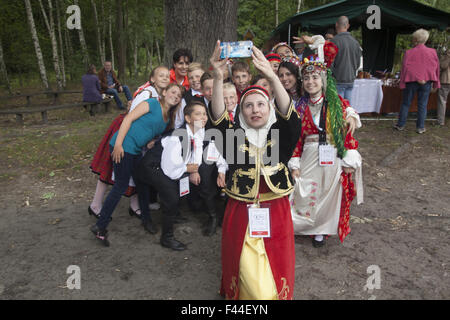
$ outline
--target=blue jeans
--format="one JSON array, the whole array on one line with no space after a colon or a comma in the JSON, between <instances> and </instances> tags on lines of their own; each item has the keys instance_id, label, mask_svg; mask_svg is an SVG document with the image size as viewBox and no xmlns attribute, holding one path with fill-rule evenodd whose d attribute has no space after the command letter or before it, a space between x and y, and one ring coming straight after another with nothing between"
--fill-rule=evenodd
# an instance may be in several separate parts
<instances>
[{"instance_id":1,"label":"blue jeans","mask_svg":"<svg viewBox=\"0 0 450 320\"><path fill-rule=\"evenodd\" d=\"M416 82L407 82L405 88L402 93L402 104L400 109L398 121L397 126L401 127L405 126L410 106L416 92L417 92L418 96L417 106L418 108L416 126L417 129L424 129L425 121L427 113L427 105L429 96L431 89L431 81L426 82L423 86Z\"/></svg>"},{"instance_id":2,"label":"blue jeans","mask_svg":"<svg viewBox=\"0 0 450 320\"><path fill-rule=\"evenodd\" d=\"M353 83L347 83L349 84L343 83L339 84L336 84L336 87L339 95L343 98L349 101L351 105L351 99L353 87Z\"/></svg>"},{"instance_id":3,"label":"blue jeans","mask_svg":"<svg viewBox=\"0 0 450 320\"><path fill-rule=\"evenodd\" d=\"M128 187L130 178L140 159L141 159L141 155L135 155L125 152L124 151L124 156L119 163L113 163L113 167L115 178L115 182L104 203L101 211L99 220L97 221L97 225L99 229L106 229L110 221L110 218L113 212L120 200L122 195L125 193ZM110 153L114 149L110 146Z\"/></svg>"},{"instance_id":4,"label":"blue jeans","mask_svg":"<svg viewBox=\"0 0 450 320\"><path fill-rule=\"evenodd\" d=\"M110 88L105 91L106 94L113 95L116 103L119 109L125 109L123 106L122 102L119 97L119 92L115 89L110 89ZM132 100L132 96L128 86L124 85L122 85L123 91L126 97L127 101L131 101Z\"/></svg>"}]
</instances>

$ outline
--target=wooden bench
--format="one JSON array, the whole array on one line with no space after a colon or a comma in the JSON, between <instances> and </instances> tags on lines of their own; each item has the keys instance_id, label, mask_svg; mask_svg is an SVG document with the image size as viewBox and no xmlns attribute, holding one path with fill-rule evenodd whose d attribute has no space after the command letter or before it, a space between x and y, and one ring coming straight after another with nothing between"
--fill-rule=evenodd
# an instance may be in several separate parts
<instances>
[{"instance_id":1,"label":"wooden bench","mask_svg":"<svg viewBox=\"0 0 450 320\"><path fill-rule=\"evenodd\" d=\"M53 103L55 106L58 102L60 95L65 94L81 94L84 92L80 91L71 91L67 90L69 91L44 91L40 92L30 93L0 97L0 101L5 101L22 98L26 98L27 103L27 107L31 107L31 97L42 95L52 96L53 98Z\"/></svg>"},{"instance_id":2,"label":"wooden bench","mask_svg":"<svg viewBox=\"0 0 450 320\"><path fill-rule=\"evenodd\" d=\"M47 123L48 119L47 112L52 110L65 109L83 106L87 111L89 108L89 112L92 117L95 113L99 112L99 107L104 104L104 111L108 112L110 102L113 100L109 98L98 103L96 102L80 102L72 103L57 105L44 105L24 107L20 107L9 109L0 110L0 115L16 114L16 120L19 124L23 124L23 115L28 114L40 112L42 116L43 123Z\"/></svg>"}]
</instances>

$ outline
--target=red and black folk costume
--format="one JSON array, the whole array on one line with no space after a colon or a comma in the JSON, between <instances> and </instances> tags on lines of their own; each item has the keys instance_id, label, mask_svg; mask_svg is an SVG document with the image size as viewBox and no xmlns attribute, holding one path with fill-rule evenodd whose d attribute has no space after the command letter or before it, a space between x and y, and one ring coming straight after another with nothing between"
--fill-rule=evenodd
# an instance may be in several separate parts
<instances>
[{"instance_id":1,"label":"red and black folk costume","mask_svg":"<svg viewBox=\"0 0 450 320\"><path fill-rule=\"evenodd\" d=\"M288 195L292 192L294 185L287 166L300 134L300 120L291 101L287 116L282 115L270 102L269 96L266 90L257 86L252 86L243 91L240 107L248 94L262 94L269 104L270 112L269 120L263 128L255 129L248 127L240 111L239 122L233 123L225 110L221 117L213 123L221 132L225 139L223 155L227 155L227 148L233 148L233 159L226 159L229 166L229 177L225 191L230 198L226 208L222 228L222 273L221 294L228 299L292 299L294 287L295 259L294 237ZM261 206L270 205L271 238L254 238L249 236L248 226L249 222L247 206L256 203L258 198ZM245 142L231 136L227 130L231 130L235 134L240 130L245 132ZM279 159L273 163L265 163L267 159L275 150L279 150Z\"/></svg>"}]
</instances>

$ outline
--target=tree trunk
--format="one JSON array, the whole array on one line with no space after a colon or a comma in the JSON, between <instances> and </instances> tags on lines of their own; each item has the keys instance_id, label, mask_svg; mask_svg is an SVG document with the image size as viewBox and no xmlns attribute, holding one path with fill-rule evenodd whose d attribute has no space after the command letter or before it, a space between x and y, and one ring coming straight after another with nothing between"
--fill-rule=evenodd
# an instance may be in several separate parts
<instances>
[{"instance_id":1,"label":"tree trunk","mask_svg":"<svg viewBox=\"0 0 450 320\"><path fill-rule=\"evenodd\" d=\"M301 9L302 1L303 0L298 0L297 13L299 13Z\"/></svg>"},{"instance_id":2,"label":"tree trunk","mask_svg":"<svg viewBox=\"0 0 450 320\"><path fill-rule=\"evenodd\" d=\"M278 21L279 11L278 0L276 0L275 3L275 26L278 26L279 20Z\"/></svg>"},{"instance_id":3,"label":"tree trunk","mask_svg":"<svg viewBox=\"0 0 450 320\"><path fill-rule=\"evenodd\" d=\"M91 0L91 3L93 7L94 18L95 22L95 29L97 41L98 50L102 66L104 64L105 58L104 54L102 50L101 39L101 35L99 22L95 0Z\"/></svg>"},{"instance_id":4,"label":"tree trunk","mask_svg":"<svg viewBox=\"0 0 450 320\"><path fill-rule=\"evenodd\" d=\"M101 43L102 51L104 56L103 57L104 61L102 62L106 61L106 49L105 40L106 36L107 20L105 14L104 5L104 1L101 1L101 8L102 24Z\"/></svg>"},{"instance_id":5,"label":"tree trunk","mask_svg":"<svg viewBox=\"0 0 450 320\"><path fill-rule=\"evenodd\" d=\"M112 35L112 14L110 10L109 21L109 39L110 47L111 57L112 69L115 70L115 64L114 53L114 49Z\"/></svg>"},{"instance_id":6,"label":"tree trunk","mask_svg":"<svg viewBox=\"0 0 450 320\"><path fill-rule=\"evenodd\" d=\"M117 15L116 20L117 26L118 42L119 40L118 47L118 77L123 81L125 81L126 77L126 39L124 33L124 17L123 13L122 0L116 0L116 11Z\"/></svg>"},{"instance_id":7,"label":"tree trunk","mask_svg":"<svg viewBox=\"0 0 450 320\"><path fill-rule=\"evenodd\" d=\"M0 70L1 74L4 79L9 93L12 94L12 92L8 76L5 63L4 64L3 50L1 40L0 41Z\"/></svg>"},{"instance_id":8,"label":"tree trunk","mask_svg":"<svg viewBox=\"0 0 450 320\"><path fill-rule=\"evenodd\" d=\"M25 4L28 21L29 25L30 25L31 33L36 53L41 79L43 83L46 90L50 89L47 77L44 61L37 34L33 16L32 13L32 8L30 2L30 0L24 0Z\"/></svg>"},{"instance_id":9,"label":"tree trunk","mask_svg":"<svg viewBox=\"0 0 450 320\"><path fill-rule=\"evenodd\" d=\"M66 79L65 68L64 53L64 49L63 51L64 46L62 38L61 25L60 12L59 1L57 0L55 1L56 5L57 21L58 31L58 35L60 46L60 61L62 76L63 87L65 88L66 86Z\"/></svg>"},{"instance_id":10,"label":"tree trunk","mask_svg":"<svg viewBox=\"0 0 450 320\"><path fill-rule=\"evenodd\" d=\"M158 60L159 65L161 65L161 57L159 43L158 39L156 39L156 46L157 50ZM168 65L172 65L170 64L172 63L168 64ZM172 61L172 59L169 60Z\"/></svg>"},{"instance_id":11,"label":"tree trunk","mask_svg":"<svg viewBox=\"0 0 450 320\"><path fill-rule=\"evenodd\" d=\"M137 31L134 35L134 76L137 80L138 74L138 40Z\"/></svg>"},{"instance_id":12,"label":"tree trunk","mask_svg":"<svg viewBox=\"0 0 450 320\"><path fill-rule=\"evenodd\" d=\"M51 42L52 48L52 54L56 80L57 86L57 91L61 91L63 86L62 85L60 65L59 61L58 48L55 31L54 25L53 14L53 8L51 0L48 0L49 8L49 13L47 17L45 9L41 0L39 2L44 19L46 25L48 30Z\"/></svg>"},{"instance_id":13,"label":"tree trunk","mask_svg":"<svg viewBox=\"0 0 450 320\"><path fill-rule=\"evenodd\" d=\"M89 56L87 47L84 35L82 24L80 22L80 29L78 30L80 42L83 54L84 63L86 68L86 70L90 63L89 60ZM78 0L74 0L74 4L78 6Z\"/></svg>"},{"instance_id":14,"label":"tree trunk","mask_svg":"<svg viewBox=\"0 0 450 320\"><path fill-rule=\"evenodd\" d=\"M150 44L151 49L150 50L150 73L153 69L153 58L154 50L153 39L152 37Z\"/></svg>"},{"instance_id":15,"label":"tree trunk","mask_svg":"<svg viewBox=\"0 0 450 320\"><path fill-rule=\"evenodd\" d=\"M230 0L228 1L216 0L192 1L188 0L164 0L165 24L165 48L164 63L171 67L172 63L172 56L175 50L182 48L191 48L194 60L209 66L208 61L217 40L226 41L237 41L237 16L238 0Z\"/></svg>"}]
</instances>

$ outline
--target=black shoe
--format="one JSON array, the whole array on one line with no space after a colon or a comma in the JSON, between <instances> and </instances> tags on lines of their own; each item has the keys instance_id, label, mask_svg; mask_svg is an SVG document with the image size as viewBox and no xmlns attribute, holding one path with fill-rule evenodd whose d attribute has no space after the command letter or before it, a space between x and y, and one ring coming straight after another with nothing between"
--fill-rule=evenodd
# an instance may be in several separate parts
<instances>
[{"instance_id":1,"label":"black shoe","mask_svg":"<svg viewBox=\"0 0 450 320\"><path fill-rule=\"evenodd\" d=\"M109 247L110 244L108 240L107 241L108 232L106 229L104 230L99 229L97 225L93 225L90 229L91 231L95 236L104 246Z\"/></svg>"},{"instance_id":2,"label":"black shoe","mask_svg":"<svg viewBox=\"0 0 450 320\"><path fill-rule=\"evenodd\" d=\"M186 249L186 245L177 240L172 236L170 237L161 237L161 238L160 242L163 247L169 248L176 251L182 251Z\"/></svg>"},{"instance_id":3,"label":"black shoe","mask_svg":"<svg viewBox=\"0 0 450 320\"><path fill-rule=\"evenodd\" d=\"M317 241L313 236L312 241L313 247L318 248L322 247L323 245L324 247L325 242L325 238L321 241Z\"/></svg>"},{"instance_id":4,"label":"black shoe","mask_svg":"<svg viewBox=\"0 0 450 320\"><path fill-rule=\"evenodd\" d=\"M89 215L93 215L96 219L99 219L100 217L100 213L98 214L95 213L90 207L89 205L88 209ZM110 221L112 221L112 217L110 217Z\"/></svg>"},{"instance_id":5,"label":"black shoe","mask_svg":"<svg viewBox=\"0 0 450 320\"><path fill-rule=\"evenodd\" d=\"M101 214L97 214L90 208L92 207L88 206L88 211L89 215L91 215L95 217L97 219L99 219L100 215Z\"/></svg>"},{"instance_id":6,"label":"black shoe","mask_svg":"<svg viewBox=\"0 0 450 320\"><path fill-rule=\"evenodd\" d=\"M143 226L145 230L152 234L156 234L158 231L157 227L154 224L151 220L152 219L148 219L148 220L142 222Z\"/></svg>"},{"instance_id":7,"label":"black shoe","mask_svg":"<svg viewBox=\"0 0 450 320\"><path fill-rule=\"evenodd\" d=\"M210 217L208 221L204 230L203 231L203 235L209 237L215 234L216 233L217 223L217 218L215 217Z\"/></svg>"},{"instance_id":8,"label":"black shoe","mask_svg":"<svg viewBox=\"0 0 450 320\"><path fill-rule=\"evenodd\" d=\"M135 216L140 219L141 219L141 213L138 214L137 212L139 211L139 212L142 210L138 209L135 211L130 207L129 208L129 215L131 216Z\"/></svg>"}]
</instances>

